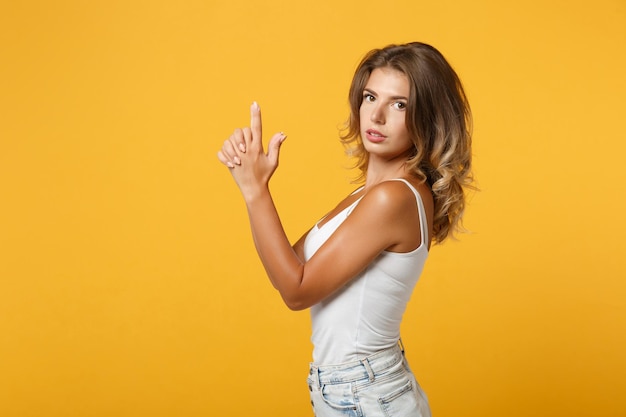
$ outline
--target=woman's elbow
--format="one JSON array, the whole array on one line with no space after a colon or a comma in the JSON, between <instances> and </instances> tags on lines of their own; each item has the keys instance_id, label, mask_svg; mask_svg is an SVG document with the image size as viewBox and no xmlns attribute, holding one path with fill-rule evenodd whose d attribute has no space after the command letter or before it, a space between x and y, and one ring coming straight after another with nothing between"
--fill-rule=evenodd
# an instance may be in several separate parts
<instances>
[{"instance_id":1,"label":"woman's elbow","mask_svg":"<svg viewBox=\"0 0 626 417\"><path fill-rule=\"evenodd\" d=\"M291 310L294 311L300 311L310 307L311 305L305 300L300 297L293 297L295 296L289 297L281 294L284 302L287 307Z\"/></svg>"},{"instance_id":2,"label":"woman's elbow","mask_svg":"<svg viewBox=\"0 0 626 417\"><path fill-rule=\"evenodd\" d=\"M311 306L310 300L307 296L307 292L303 287L304 266L302 264L295 275L286 280L290 285L281 285L278 289L285 304L290 310L297 311L303 310Z\"/></svg>"}]
</instances>

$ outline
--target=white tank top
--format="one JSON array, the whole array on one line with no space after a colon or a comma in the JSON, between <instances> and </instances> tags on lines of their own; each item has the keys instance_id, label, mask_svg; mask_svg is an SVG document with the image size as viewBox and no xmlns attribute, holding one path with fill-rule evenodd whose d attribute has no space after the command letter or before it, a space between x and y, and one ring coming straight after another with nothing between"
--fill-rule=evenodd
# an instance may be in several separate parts
<instances>
[{"instance_id":1,"label":"white tank top","mask_svg":"<svg viewBox=\"0 0 626 417\"><path fill-rule=\"evenodd\" d=\"M421 273L428 254L428 233L425 210L419 192L405 179L397 179L407 184L416 196L421 232L421 245L413 251L402 253L384 251L363 271L337 292L311 307L313 355L313 361L318 364L338 364L354 361L395 345L400 337L400 323L413 289ZM314 254L348 216L361 199L359 199L320 227L314 226L305 239L304 250L305 260L310 259Z\"/></svg>"}]
</instances>

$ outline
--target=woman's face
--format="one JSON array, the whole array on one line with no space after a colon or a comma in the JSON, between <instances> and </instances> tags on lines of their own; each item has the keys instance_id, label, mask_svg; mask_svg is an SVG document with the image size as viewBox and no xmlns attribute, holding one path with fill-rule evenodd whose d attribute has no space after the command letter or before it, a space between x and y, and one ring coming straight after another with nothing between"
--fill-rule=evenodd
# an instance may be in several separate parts
<instances>
[{"instance_id":1,"label":"woman's face","mask_svg":"<svg viewBox=\"0 0 626 417\"><path fill-rule=\"evenodd\" d=\"M399 158L407 158L414 146L405 123L406 113L410 90L409 82L406 75L394 69L387 67L373 69L363 91L363 99L360 109L360 131L363 144L366 150L370 153L370 157L379 156L387 160Z\"/></svg>"}]
</instances>

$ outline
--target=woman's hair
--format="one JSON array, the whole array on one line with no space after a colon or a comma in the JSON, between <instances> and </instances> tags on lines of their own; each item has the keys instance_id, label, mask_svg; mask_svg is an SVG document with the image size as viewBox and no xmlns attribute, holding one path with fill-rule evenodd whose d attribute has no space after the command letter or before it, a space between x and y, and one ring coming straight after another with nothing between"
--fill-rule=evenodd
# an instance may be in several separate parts
<instances>
[{"instance_id":1,"label":"woman's hair","mask_svg":"<svg viewBox=\"0 0 626 417\"><path fill-rule=\"evenodd\" d=\"M359 182L365 179L369 155L364 148L360 134L360 109L363 99L363 92L372 71L377 68L390 68L405 74L409 80L410 88L405 123L415 145L406 167L418 178L430 185L434 198L434 242L440 243L461 228L461 220L465 205L464 188L472 188L471 157L471 111L461 83L457 75L441 53L430 45L415 42L402 45L390 45L384 48L370 51L363 59L356 70L349 92L350 116L346 126L346 132L340 137L348 150L348 154L357 158L355 166L360 169Z\"/></svg>"}]
</instances>

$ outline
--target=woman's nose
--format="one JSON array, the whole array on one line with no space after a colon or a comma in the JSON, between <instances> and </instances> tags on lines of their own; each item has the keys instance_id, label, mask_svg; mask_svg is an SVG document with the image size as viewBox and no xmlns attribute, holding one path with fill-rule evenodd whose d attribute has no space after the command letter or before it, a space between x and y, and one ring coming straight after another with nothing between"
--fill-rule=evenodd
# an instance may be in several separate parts
<instances>
[{"instance_id":1,"label":"woman's nose","mask_svg":"<svg viewBox=\"0 0 626 417\"><path fill-rule=\"evenodd\" d=\"M370 120L375 123L380 124L384 124L385 121L384 112L380 105L379 107L378 105L373 108L371 113L370 116Z\"/></svg>"}]
</instances>

